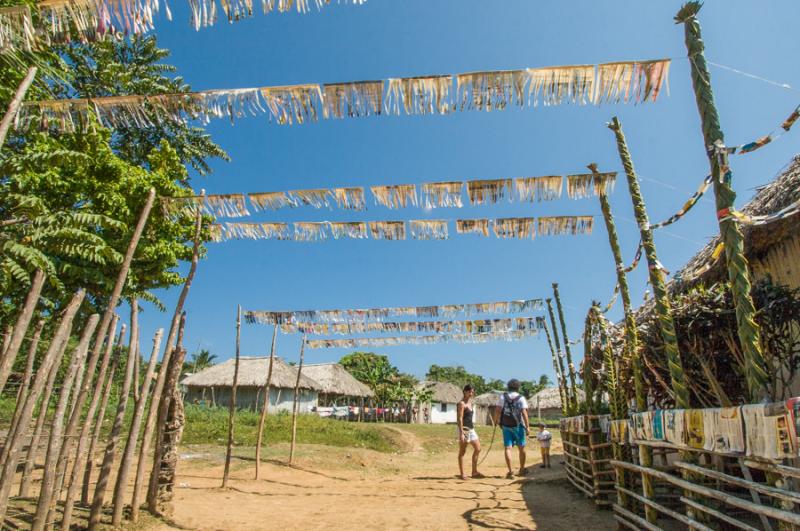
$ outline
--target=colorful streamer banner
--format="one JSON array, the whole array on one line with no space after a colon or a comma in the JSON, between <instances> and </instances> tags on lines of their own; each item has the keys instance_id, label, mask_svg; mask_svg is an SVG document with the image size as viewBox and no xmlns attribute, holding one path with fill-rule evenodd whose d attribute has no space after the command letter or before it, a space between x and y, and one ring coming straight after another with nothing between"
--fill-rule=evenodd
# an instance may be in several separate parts
<instances>
[{"instance_id":1,"label":"colorful streamer banner","mask_svg":"<svg viewBox=\"0 0 800 531\"><path fill-rule=\"evenodd\" d=\"M202 213L214 217L221 217L236 218L250 215L246 205L245 195L241 194L218 194L216 195L206 195L176 198L161 198L162 206L167 214L172 215L176 215L180 213L193 216L199 207Z\"/></svg>"},{"instance_id":2,"label":"colorful streamer banner","mask_svg":"<svg viewBox=\"0 0 800 531\"><path fill-rule=\"evenodd\" d=\"M213 225L212 237L215 242L246 239L257 240L273 239L306 242L324 241L332 237L337 240L346 238L400 241L406 240L408 235L415 240L444 240L449 238L449 220L432 220L345 222L292 222L293 236L287 236L289 223L268 223L226 222ZM459 219L455 221L457 234L476 234L489 237L491 225L495 237L502 239L515 239L532 240L536 237L537 227L540 235L546 236L569 235L590 235L593 229L593 216L558 216L560 217L477 219Z\"/></svg>"},{"instance_id":3,"label":"colorful streamer banner","mask_svg":"<svg viewBox=\"0 0 800 531\"><path fill-rule=\"evenodd\" d=\"M617 172L577 174L567 176L567 189L569 198L574 199L580 199L603 194L607 194L613 191L616 179Z\"/></svg>"},{"instance_id":4,"label":"colorful streamer banner","mask_svg":"<svg viewBox=\"0 0 800 531\"><path fill-rule=\"evenodd\" d=\"M311 349L326 348L383 347L401 345L422 345L442 343L482 343L492 341L519 341L537 335L537 330L527 331L495 332L491 333L442 335L365 338L330 339L308 340L305 344Z\"/></svg>"},{"instance_id":5,"label":"colorful streamer banner","mask_svg":"<svg viewBox=\"0 0 800 531\"><path fill-rule=\"evenodd\" d=\"M424 318L447 317L459 315L501 314L520 313L539 310L543 308L542 299L528 299L511 301L433 306L359 309L317 310L291 311L246 311L244 315L247 323L272 325L295 324L300 322L319 323L353 323L380 322L389 317L413 317Z\"/></svg>"},{"instance_id":6,"label":"colorful streamer banner","mask_svg":"<svg viewBox=\"0 0 800 531\"><path fill-rule=\"evenodd\" d=\"M473 110L502 110L511 105L535 107L540 103L546 105L656 102L663 86L667 85L670 59L605 64L550 67L499 72L495 71L422 78L391 79L387 81L364 81L323 85L317 84L216 90L151 96L133 95L84 99L47 100L25 103L14 121L18 130L34 127L53 131L72 132L92 127L89 113L94 113L103 126L113 129L123 126L145 128L172 121L184 122L194 119L226 118L233 120L250 115L266 114L270 121L280 124L303 124L323 120L404 112L411 115Z\"/></svg>"},{"instance_id":7,"label":"colorful streamer banner","mask_svg":"<svg viewBox=\"0 0 800 531\"><path fill-rule=\"evenodd\" d=\"M740 224L754 226L762 226L773 222L791 217L800 212L800 200L797 200L777 212L767 215L763 215L751 216L739 211L732 209L726 209L717 213L720 220L733 220Z\"/></svg>"},{"instance_id":8,"label":"colorful streamer banner","mask_svg":"<svg viewBox=\"0 0 800 531\"><path fill-rule=\"evenodd\" d=\"M729 153L734 154L744 154L751 153L771 143L790 131L790 130L800 117L800 104L794 110L783 122L780 126L768 134L748 143L728 148Z\"/></svg>"},{"instance_id":9,"label":"colorful streamer banner","mask_svg":"<svg viewBox=\"0 0 800 531\"><path fill-rule=\"evenodd\" d=\"M485 320L441 321L384 322L325 323L298 322L281 324L280 328L283 334L332 335L350 335L370 333L407 333L466 334L501 332L538 330L539 326L536 319L531 317L492 319Z\"/></svg>"}]
</instances>

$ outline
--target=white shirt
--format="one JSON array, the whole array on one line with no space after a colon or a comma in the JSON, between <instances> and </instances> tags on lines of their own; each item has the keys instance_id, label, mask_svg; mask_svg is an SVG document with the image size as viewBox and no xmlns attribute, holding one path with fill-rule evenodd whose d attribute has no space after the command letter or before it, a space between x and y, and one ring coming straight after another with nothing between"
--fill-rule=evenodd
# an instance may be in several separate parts
<instances>
[{"instance_id":1,"label":"white shirt","mask_svg":"<svg viewBox=\"0 0 800 531\"><path fill-rule=\"evenodd\" d=\"M517 407L521 410L528 410L528 404L524 396L522 396L517 392L507 392L507 396L512 400L519 396L520 398L516 403ZM505 401L504 399L504 395L500 395L497 404L499 408L503 407Z\"/></svg>"}]
</instances>

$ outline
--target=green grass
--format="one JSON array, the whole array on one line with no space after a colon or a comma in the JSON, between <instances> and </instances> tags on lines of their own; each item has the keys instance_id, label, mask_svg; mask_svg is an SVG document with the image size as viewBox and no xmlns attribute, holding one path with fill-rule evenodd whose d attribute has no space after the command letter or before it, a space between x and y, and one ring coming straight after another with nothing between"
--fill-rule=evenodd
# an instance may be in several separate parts
<instances>
[{"instance_id":1,"label":"green grass","mask_svg":"<svg viewBox=\"0 0 800 531\"><path fill-rule=\"evenodd\" d=\"M297 440L299 444L320 444L341 447L351 447L364 448L384 452L397 452L398 447L392 434L375 424L363 424L324 419L314 415L298 415ZM223 445L227 443L228 423L228 408L214 408L190 404L186 408L186 424L182 440L182 444L202 444ZM236 412L234 431L234 440L236 446L252 446L256 445L259 414L249 410L241 410ZM291 441L291 416L285 412L267 416L265 431L265 442L271 444Z\"/></svg>"}]
</instances>

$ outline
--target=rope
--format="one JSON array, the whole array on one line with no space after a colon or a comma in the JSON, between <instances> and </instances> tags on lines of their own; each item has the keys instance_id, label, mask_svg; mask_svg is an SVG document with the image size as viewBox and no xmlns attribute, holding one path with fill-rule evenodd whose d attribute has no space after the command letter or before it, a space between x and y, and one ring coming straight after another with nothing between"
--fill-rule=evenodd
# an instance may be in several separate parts
<instances>
[{"instance_id":1,"label":"rope","mask_svg":"<svg viewBox=\"0 0 800 531\"><path fill-rule=\"evenodd\" d=\"M485 460L487 457L493 446L497 429L497 424L494 423L494 420L492 416L491 419L493 427L492 437L490 443L490 445L486 452L482 458L478 463L478 466L482 465Z\"/></svg>"}]
</instances>

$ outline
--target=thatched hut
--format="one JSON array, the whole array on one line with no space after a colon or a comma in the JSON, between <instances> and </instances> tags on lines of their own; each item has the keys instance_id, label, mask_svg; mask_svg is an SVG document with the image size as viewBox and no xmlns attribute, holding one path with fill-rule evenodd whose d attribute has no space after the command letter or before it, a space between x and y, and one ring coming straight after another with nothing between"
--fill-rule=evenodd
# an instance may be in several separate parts
<instances>
[{"instance_id":1,"label":"thatched hut","mask_svg":"<svg viewBox=\"0 0 800 531\"><path fill-rule=\"evenodd\" d=\"M303 366L303 373L319 384L319 406L352 405L360 405L362 400L374 397L374 392L367 386L354 377L341 365L337 363L323 363L319 364L311 364Z\"/></svg>"},{"instance_id":2,"label":"thatched hut","mask_svg":"<svg viewBox=\"0 0 800 531\"><path fill-rule=\"evenodd\" d=\"M548 387L534 394L528 399L529 411L529 418L532 423L539 420L558 419L562 417L562 403L560 393L558 387ZM585 400L585 394L582 389L577 389L578 401L581 402Z\"/></svg>"},{"instance_id":3,"label":"thatched hut","mask_svg":"<svg viewBox=\"0 0 800 531\"><path fill-rule=\"evenodd\" d=\"M418 384L417 389L430 389L433 393L430 402L422 404L415 404L415 408L419 410L416 417L418 423L446 424L457 422L457 405L463 396L461 389L457 386L451 383L445 382L435 382L423 381Z\"/></svg>"},{"instance_id":4,"label":"thatched hut","mask_svg":"<svg viewBox=\"0 0 800 531\"><path fill-rule=\"evenodd\" d=\"M203 370L195 374L188 376L181 381L186 390L185 400L189 403L202 403L210 405L229 407L235 364L235 360L231 359ZM236 398L236 407L258 410L263 403L263 393L266 385L269 361L269 357L241 357ZM276 356L274 362L270 390L270 411L292 410L294 398L294 389L297 379L297 369ZM300 413L309 412L316 406L321 385L304 374L301 374L299 395Z\"/></svg>"},{"instance_id":5,"label":"thatched hut","mask_svg":"<svg viewBox=\"0 0 800 531\"><path fill-rule=\"evenodd\" d=\"M499 399L503 392L501 391L490 391L477 396L473 399L474 417L474 422L479 425L492 425L495 412L498 408L497 404Z\"/></svg>"}]
</instances>

